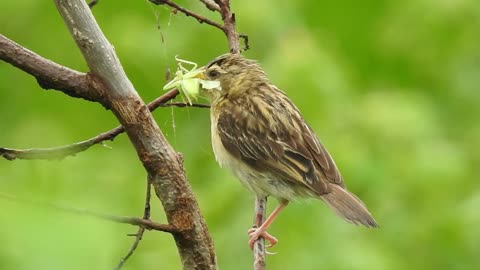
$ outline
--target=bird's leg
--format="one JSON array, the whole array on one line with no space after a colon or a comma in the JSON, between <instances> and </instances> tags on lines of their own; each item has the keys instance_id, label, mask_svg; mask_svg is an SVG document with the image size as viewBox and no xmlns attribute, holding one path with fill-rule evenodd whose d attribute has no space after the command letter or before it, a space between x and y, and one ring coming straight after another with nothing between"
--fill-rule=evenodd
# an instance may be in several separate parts
<instances>
[{"instance_id":1,"label":"bird's leg","mask_svg":"<svg viewBox=\"0 0 480 270\"><path fill-rule=\"evenodd\" d=\"M252 228L248 230L249 240L249 245L252 250L253 250L253 246L256 240L260 237L262 237L270 243L267 247L271 247L275 245L278 241L276 238L266 232L267 229L278 215L281 211L281 210L287 206L289 202L286 200L282 200L280 203L274 210L260 227L256 228Z\"/></svg>"}]
</instances>

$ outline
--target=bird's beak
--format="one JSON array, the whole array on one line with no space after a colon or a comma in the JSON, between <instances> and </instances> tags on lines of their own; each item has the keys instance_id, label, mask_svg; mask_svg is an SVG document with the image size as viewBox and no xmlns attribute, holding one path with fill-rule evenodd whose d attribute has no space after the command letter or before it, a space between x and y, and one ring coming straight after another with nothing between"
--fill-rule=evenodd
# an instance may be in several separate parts
<instances>
[{"instance_id":1,"label":"bird's beak","mask_svg":"<svg viewBox=\"0 0 480 270\"><path fill-rule=\"evenodd\" d=\"M205 74L204 76L205 68L206 67L202 67L198 69L198 74L192 77L197 78L203 80L205 80Z\"/></svg>"}]
</instances>

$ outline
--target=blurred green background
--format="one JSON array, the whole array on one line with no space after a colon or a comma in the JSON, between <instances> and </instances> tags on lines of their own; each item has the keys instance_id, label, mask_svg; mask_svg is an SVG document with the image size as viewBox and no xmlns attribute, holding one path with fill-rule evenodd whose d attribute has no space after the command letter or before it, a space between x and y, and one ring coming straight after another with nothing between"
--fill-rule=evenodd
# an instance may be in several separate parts
<instances>
[{"instance_id":1,"label":"blurred green background","mask_svg":"<svg viewBox=\"0 0 480 270\"><path fill-rule=\"evenodd\" d=\"M292 98L334 157L350 189L365 202L381 226L377 231L355 227L339 219L318 200L290 204L269 230L281 241L271 251L278 254L267 258L268 269L478 269L480 262L480 123L480 3L476 0L395 0L283 1L231 0L239 32L249 35L252 49L244 54L259 61L273 82ZM146 179L145 172L125 135L107 143L111 148L96 146L77 156L58 161L0 161L0 193L119 215L141 216ZM112 269L127 251L133 239L125 234L135 232L136 228L6 200L0 197L0 269ZM226 39L220 31L179 14L171 14L168 8L154 6L145 1L123 1L102 0L93 10L99 24L115 48L129 77L144 100L149 101L162 94L166 68L175 69L174 55L202 64L227 51ZM153 114L170 143L184 155L186 171L215 242L220 269L251 269L252 256L247 246L247 230L252 224L253 198L230 173L217 167L210 147L209 114L206 109L160 108ZM0 147L20 148L61 146L92 137L117 125L116 119L99 105L69 97L59 92L41 90L32 77L0 61ZM75 69L87 71L86 65L51 1L18 0L1 2L0 33L45 57ZM146 232L144 239L124 269L180 269L180 263L172 237L166 233ZM207 10L197 1L177 1L183 5L218 21L220 16ZM165 222L161 206L155 198L152 206L155 220ZM275 200L269 200L269 212L275 205Z\"/></svg>"}]
</instances>

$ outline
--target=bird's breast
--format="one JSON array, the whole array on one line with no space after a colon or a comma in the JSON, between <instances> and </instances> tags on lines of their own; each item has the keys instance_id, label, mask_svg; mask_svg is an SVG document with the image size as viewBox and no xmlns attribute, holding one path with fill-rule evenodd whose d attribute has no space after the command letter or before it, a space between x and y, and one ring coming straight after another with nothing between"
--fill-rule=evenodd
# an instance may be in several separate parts
<instances>
[{"instance_id":1,"label":"bird's breast","mask_svg":"<svg viewBox=\"0 0 480 270\"><path fill-rule=\"evenodd\" d=\"M245 163L231 155L224 146L219 135L217 127L218 119L219 114L215 113L213 108L211 111L211 132L212 148L215 155L216 160L220 167L230 170L240 181L248 190L257 194L263 194L264 192L258 188L255 182L255 179L259 178L259 174L248 167Z\"/></svg>"},{"instance_id":2,"label":"bird's breast","mask_svg":"<svg viewBox=\"0 0 480 270\"><path fill-rule=\"evenodd\" d=\"M250 192L262 197L270 195L279 199L285 199L290 201L294 200L299 196L311 195L310 193L306 194L307 190L300 190L291 188L289 183L282 181L273 177L268 173L264 172L260 172L250 167L244 162L230 154L224 146L217 129L218 119L219 114L214 112L214 108L211 109L211 136L213 152L214 152L217 163L223 168L230 170Z\"/></svg>"},{"instance_id":3,"label":"bird's breast","mask_svg":"<svg viewBox=\"0 0 480 270\"><path fill-rule=\"evenodd\" d=\"M232 159L232 158L225 148L218 133L217 125L218 121L218 114L216 115L212 108L211 115L211 136L213 152L214 152L216 160L222 168L226 165L229 167L228 164L230 159Z\"/></svg>"}]
</instances>

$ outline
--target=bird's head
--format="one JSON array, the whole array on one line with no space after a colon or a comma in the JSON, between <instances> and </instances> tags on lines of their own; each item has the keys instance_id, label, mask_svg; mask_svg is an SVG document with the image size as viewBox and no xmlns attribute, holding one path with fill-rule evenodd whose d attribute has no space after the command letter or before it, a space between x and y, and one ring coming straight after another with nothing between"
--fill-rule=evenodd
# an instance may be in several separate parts
<instances>
[{"instance_id":1,"label":"bird's head","mask_svg":"<svg viewBox=\"0 0 480 270\"><path fill-rule=\"evenodd\" d=\"M262 68L258 65L256 61L245 58L239 54L233 54L229 53L217 57L205 66L201 68L202 72L198 76L204 80L211 81L219 81L220 83L221 89L214 89L206 90L207 94L211 99L225 95L234 96L238 94L255 89L255 84L268 82L267 78Z\"/></svg>"}]
</instances>

